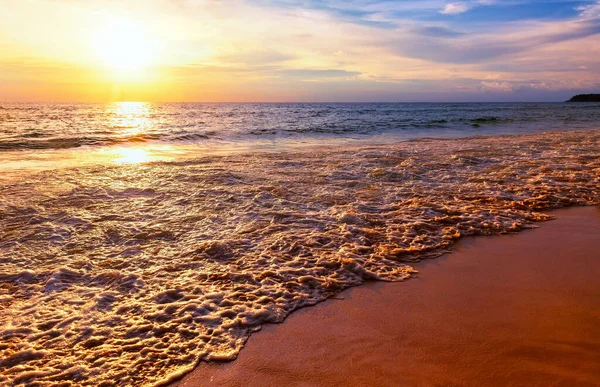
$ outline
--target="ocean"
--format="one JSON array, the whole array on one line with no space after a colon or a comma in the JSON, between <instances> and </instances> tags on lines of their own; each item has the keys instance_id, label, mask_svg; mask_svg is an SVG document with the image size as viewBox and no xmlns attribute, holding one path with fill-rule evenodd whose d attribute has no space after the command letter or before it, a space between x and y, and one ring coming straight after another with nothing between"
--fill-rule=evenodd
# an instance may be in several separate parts
<instances>
[{"instance_id":1,"label":"ocean","mask_svg":"<svg viewBox=\"0 0 600 387\"><path fill-rule=\"evenodd\" d=\"M277 150L294 148L303 144L378 143L425 138L455 138L482 135L522 134L546 131L597 128L600 124L600 103L456 103L452 104L432 103L220 103L173 103L153 104L132 102L108 104L0 104L0 151L73 149L84 147L104 147L116 145L163 144L192 145L250 150Z\"/></svg>"},{"instance_id":2,"label":"ocean","mask_svg":"<svg viewBox=\"0 0 600 387\"><path fill-rule=\"evenodd\" d=\"M111 386L167 384L204 360L234 360L251 333L267 323L282 322L293 310L315 304L368 280L401 281L416 275L410 263L450 252L456 240L466 236L505 234L536 227L537 222L552 219L544 210L568 206L600 204L600 104L162 104L124 103L105 105L77 104L0 104L0 370L0 384Z\"/></svg>"}]
</instances>

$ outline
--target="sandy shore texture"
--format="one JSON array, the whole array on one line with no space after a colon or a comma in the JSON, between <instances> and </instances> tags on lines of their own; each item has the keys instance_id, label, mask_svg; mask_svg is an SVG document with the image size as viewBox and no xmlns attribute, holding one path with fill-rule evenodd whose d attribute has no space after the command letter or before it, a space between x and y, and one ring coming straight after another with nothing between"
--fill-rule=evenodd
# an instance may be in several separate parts
<instances>
[{"instance_id":1,"label":"sandy shore texture","mask_svg":"<svg viewBox=\"0 0 600 387\"><path fill-rule=\"evenodd\" d=\"M541 224L539 229L506 236L469 238L460 241L454 253L415 265L420 271L418 278L401 283L371 283L344 291L339 297L293 314L282 324L265 326L262 331L252 336L236 361L229 363L204 363L172 387L213 386L352 386L511 385L544 386L599 386L600 379L600 207L582 207L555 211L556 220Z\"/></svg>"}]
</instances>

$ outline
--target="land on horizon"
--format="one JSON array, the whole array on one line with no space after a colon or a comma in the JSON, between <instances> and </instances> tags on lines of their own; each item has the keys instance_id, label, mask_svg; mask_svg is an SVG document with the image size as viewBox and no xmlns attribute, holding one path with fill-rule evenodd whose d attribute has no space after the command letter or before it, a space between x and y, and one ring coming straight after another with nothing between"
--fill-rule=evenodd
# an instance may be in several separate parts
<instances>
[{"instance_id":1,"label":"land on horizon","mask_svg":"<svg viewBox=\"0 0 600 387\"><path fill-rule=\"evenodd\" d=\"M579 94L574 96L566 102L600 102L600 94Z\"/></svg>"}]
</instances>

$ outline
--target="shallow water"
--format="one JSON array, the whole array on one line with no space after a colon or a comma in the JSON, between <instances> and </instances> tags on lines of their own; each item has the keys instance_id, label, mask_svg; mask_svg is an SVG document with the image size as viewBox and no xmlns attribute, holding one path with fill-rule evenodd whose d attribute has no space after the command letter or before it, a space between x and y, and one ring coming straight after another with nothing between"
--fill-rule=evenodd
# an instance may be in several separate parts
<instances>
[{"instance_id":1,"label":"shallow water","mask_svg":"<svg viewBox=\"0 0 600 387\"><path fill-rule=\"evenodd\" d=\"M296 151L321 146L381 145L424 138L462 138L483 135L524 134L558 130L562 131L600 128L600 104L596 103L162 103L120 102L110 104L20 103L0 105L0 180L23 170L46 170L79 165L165 161L209 155L241 153Z\"/></svg>"},{"instance_id":2,"label":"shallow water","mask_svg":"<svg viewBox=\"0 0 600 387\"><path fill-rule=\"evenodd\" d=\"M20 171L0 181L0 384L61 385L151 385L164 382L192 369L200 360L234 359L251 332L266 323L281 322L294 309L313 304L366 280L400 281L412 275L411 261L438 256L450 250L455 240L467 235L488 235L519 231L549 218L541 209L600 203L600 130L591 130L456 140L418 140L390 145L347 147L278 153L233 154L167 161L88 165L36 172Z\"/></svg>"}]
</instances>

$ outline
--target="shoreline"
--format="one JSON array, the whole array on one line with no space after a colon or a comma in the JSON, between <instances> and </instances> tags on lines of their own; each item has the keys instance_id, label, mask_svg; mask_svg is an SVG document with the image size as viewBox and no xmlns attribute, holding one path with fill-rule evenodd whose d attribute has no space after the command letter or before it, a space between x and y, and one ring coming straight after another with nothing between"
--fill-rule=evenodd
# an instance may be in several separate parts
<instances>
[{"instance_id":1,"label":"shoreline","mask_svg":"<svg viewBox=\"0 0 600 387\"><path fill-rule=\"evenodd\" d=\"M92 384L108 383L118 377L122 384L162 384L192 369L200 360L234 359L250 334L265 324L282 321L290 312L325 300L347 288L370 280L399 281L412 275L415 260L442 255L464 236L503 234L535 227L535 223L551 218L540 210L599 203L598 131L573 133L566 132L515 137L478 138L467 141L428 141L362 148L357 151L333 149L320 153L211 157L184 163L156 163L61 170L35 175L5 187L0 228L6 254L13 258L5 262L2 302L8 303L4 319L10 328L0 332L9 343L1 381L58 382L76 377ZM34 358L19 367L12 367L19 359L35 354ZM86 363L75 370L68 367L84 357ZM36 304L36 315L29 313Z\"/></svg>"},{"instance_id":2,"label":"shoreline","mask_svg":"<svg viewBox=\"0 0 600 387\"><path fill-rule=\"evenodd\" d=\"M414 265L420 272L418 276L402 283L371 282L345 290L338 297L292 313L283 324L270 324L251 336L236 360L226 363L202 363L179 381L172 383L171 387L258 385L410 385L485 385L526 383L530 385L596 385L600 383L600 332L595 328L600 321L600 284L595 280L600 273L600 255L594 242L600 223L600 207L590 206L552 210L557 219L540 224L539 229L491 238L469 238L459 241L453 252L432 260L424 260Z\"/></svg>"},{"instance_id":3,"label":"shoreline","mask_svg":"<svg viewBox=\"0 0 600 387\"><path fill-rule=\"evenodd\" d=\"M21 173L32 174L62 169L79 168L91 168L101 165L109 166L128 165L148 165L158 163L177 163L200 160L208 158L245 157L262 157L275 155L296 154L301 155L312 152L325 153L331 152L333 147L337 151L357 151L363 149L378 148L392 150L396 147L408 144L437 141L451 142L462 141L473 141L500 138L512 139L567 134L573 135L599 132L600 128L585 128L583 129L573 129L518 133L482 134L471 134L464 136L449 135L436 137L428 136L412 138L389 134L374 135L367 138L337 138L333 137L325 138L326 144L320 143L320 138L292 142L284 138L273 140L261 140L256 142L244 141L236 143L190 143L154 142L133 142L101 146L85 146L69 148L28 149L5 150L0 152L0 169L4 174L17 175Z\"/></svg>"}]
</instances>

